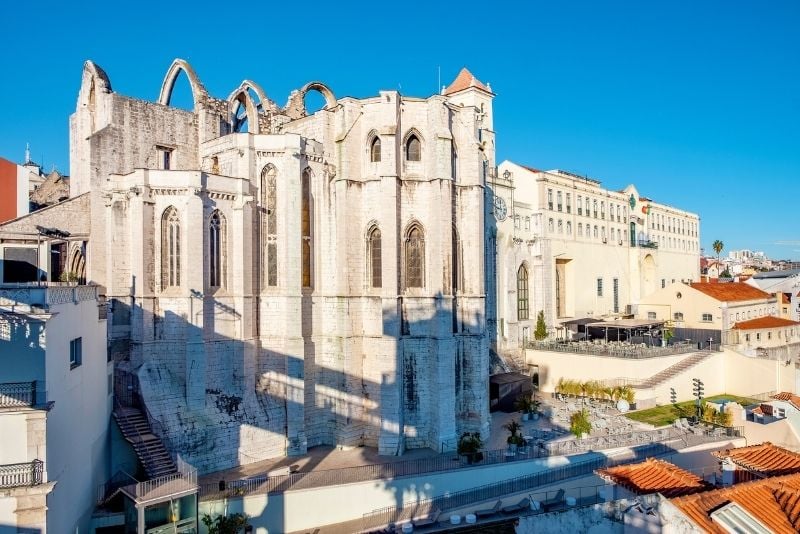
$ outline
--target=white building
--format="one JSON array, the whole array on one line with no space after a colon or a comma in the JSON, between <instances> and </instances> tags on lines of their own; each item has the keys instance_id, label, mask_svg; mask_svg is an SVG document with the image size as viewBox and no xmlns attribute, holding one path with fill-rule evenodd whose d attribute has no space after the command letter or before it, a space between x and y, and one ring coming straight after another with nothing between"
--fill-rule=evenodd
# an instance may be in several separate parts
<instances>
[{"instance_id":1,"label":"white building","mask_svg":"<svg viewBox=\"0 0 800 534\"><path fill-rule=\"evenodd\" d=\"M553 327L570 318L623 316L632 312L627 306L637 304L641 298L673 282L699 280L700 229L697 215L644 198L633 184L620 191L604 189L599 181L560 171L541 171L505 161L488 183L494 205L494 218L488 219L487 243L496 242L497 288L496 340L500 347L514 349L533 336L538 311L543 310L546 323L552 333Z\"/></svg>"},{"instance_id":2,"label":"white building","mask_svg":"<svg viewBox=\"0 0 800 534\"><path fill-rule=\"evenodd\" d=\"M0 531L7 527L16 532L88 532L98 486L108 479L110 462L107 432L111 411L112 364L107 362L105 304L98 306L97 287L84 285L60 287L0 287L0 468Z\"/></svg>"}]
</instances>

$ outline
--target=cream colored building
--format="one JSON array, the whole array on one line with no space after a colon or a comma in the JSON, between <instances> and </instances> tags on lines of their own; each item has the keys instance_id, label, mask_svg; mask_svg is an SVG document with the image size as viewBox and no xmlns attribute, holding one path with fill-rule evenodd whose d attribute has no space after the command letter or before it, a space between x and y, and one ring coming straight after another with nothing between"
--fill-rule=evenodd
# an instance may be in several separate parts
<instances>
[{"instance_id":1,"label":"cream colored building","mask_svg":"<svg viewBox=\"0 0 800 534\"><path fill-rule=\"evenodd\" d=\"M632 184L619 191L604 188L599 181L562 171L541 171L505 160L488 182L495 217L487 218L487 243L495 245L497 296L496 338L499 348L514 349L533 336L538 311L543 310L549 330L566 319L587 317L620 317L631 313L630 305L637 305L642 298L676 281L695 281L699 279L700 228L699 217L695 214L656 202L646 197Z\"/></svg>"}]
</instances>

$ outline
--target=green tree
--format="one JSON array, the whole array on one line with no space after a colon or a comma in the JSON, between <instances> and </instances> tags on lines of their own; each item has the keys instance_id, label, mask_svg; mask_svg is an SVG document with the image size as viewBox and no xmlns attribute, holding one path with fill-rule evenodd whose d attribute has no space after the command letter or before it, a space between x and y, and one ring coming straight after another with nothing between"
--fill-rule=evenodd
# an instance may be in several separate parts
<instances>
[{"instance_id":1,"label":"green tree","mask_svg":"<svg viewBox=\"0 0 800 534\"><path fill-rule=\"evenodd\" d=\"M219 515L215 518L206 513L203 517L202 522L208 529L208 534L238 534L244 527L248 526L247 518L242 514L236 513L227 516Z\"/></svg>"},{"instance_id":2,"label":"green tree","mask_svg":"<svg viewBox=\"0 0 800 534\"><path fill-rule=\"evenodd\" d=\"M547 327L545 321L543 309L538 312L536 325L534 333L534 338L538 341L544 340L547 336Z\"/></svg>"},{"instance_id":3,"label":"green tree","mask_svg":"<svg viewBox=\"0 0 800 534\"><path fill-rule=\"evenodd\" d=\"M717 256L718 268L719 270L720 264L720 257L721 253L724 248L724 243L720 240L716 240L712 243L712 247L715 252L716 252Z\"/></svg>"}]
</instances>

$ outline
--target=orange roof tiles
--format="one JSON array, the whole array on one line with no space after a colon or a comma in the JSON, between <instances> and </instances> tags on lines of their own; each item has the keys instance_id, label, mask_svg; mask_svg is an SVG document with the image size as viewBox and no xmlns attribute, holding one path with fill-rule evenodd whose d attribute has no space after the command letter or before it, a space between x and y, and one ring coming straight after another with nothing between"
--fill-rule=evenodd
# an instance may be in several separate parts
<instances>
[{"instance_id":1,"label":"orange roof tiles","mask_svg":"<svg viewBox=\"0 0 800 534\"><path fill-rule=\"evenodd\" d=\"M727 530L712 520L711 514L720 507L733 502L776 534L795 534L800 531L800 473L779 477L775 477L738 484L730 487L674 498L670 502L680 510L704 531L716 534L727 534Z\"/></svg>"},{"instance_id":2,"label":"orange roof tiles","mask_svg":"<svg viewBox=\"0 0 800 534\"><path fill-rule=\"evenodd\" d=\"M765 299L771 298L770 294L747 284L735 282L727 283L712 283L696 282L691 284L691 287L719 301L743 301Z\"/></svg>"},{"instance_id":3,"label":"orange roof tiles","mask_svg":"<svg viewBox=\"0 0 800 534\"><path fill-rule=\"evenodd\" d=\"M624 465L595 471L598 475L624 487L638 494L660 493L666 497L676 497L710 489L710 485L701 478L670 463L660 460L651 458L637 464Z\"/></svg>"},{"instance_id":4,"label":"orange roof tiles","mask_svg":"<svg viewBox=\"0 0 800 534\"><path fill-rule=\"evenodd\" d=\"M798 454L768 442L760 444L711 452L715 457L722 459L728 459L744 469L768 476L777 476L800 472L800 454Z\"/></svg>"},{"instance_id":5,"label":"orange roof tiles","mask_svg":"<svg viewBox=\"0 0 800 534\"><path fill-rule=\"evenodd\" d=\"M772 396L771 398L783 401L788 402L796 409L800 410L800 396L795 395L789 392L782 392Z\"/></svg>"},{"instance_id":6,"label":"orange roof tiles","mask_svg":"<svg viewBox=\"0 0 800 534\"><path fill-rule=\"evenodd\" d=\"M734 329L744 330L778 328L800 325L800 322L772 316L768 316L735 323Z\"/></svg>"},{"instance_id":7,"label":"orange roof tiles","mask_svg":"<svg viewBox=\"0 0 800 534\"><path fill-rule=\"evenodd\" d=\"M473 87L484 91L488 93L493 94L489 87L481 82L466 68L462 68L455 80L444 90L443 94L446 96Z\"/></svg>"}]
</instances>

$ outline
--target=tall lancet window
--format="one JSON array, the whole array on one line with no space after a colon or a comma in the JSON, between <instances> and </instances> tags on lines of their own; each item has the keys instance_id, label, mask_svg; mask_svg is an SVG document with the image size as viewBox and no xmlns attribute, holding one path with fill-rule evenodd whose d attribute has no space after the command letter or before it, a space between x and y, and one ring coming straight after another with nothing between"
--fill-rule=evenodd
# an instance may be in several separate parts
<instances>
[{"instance_id":1,"label":"tall lancet window","mask_svg":"<svg viewBox=\"0 0 800 534\"><path fill-rule=\"evenodd\" d=\"M277 195L276 183L277 169L272 165L268 165L262 170L261 181L262 232L267 244L262 252L264 259L263 263L265 271L264 282L267 287L276 287L278 283L277 244Z\"/></svg>"},{"instance_id":2,"label":"tall lancet window","mask_svg":"<svg viewBox=\"0 0 800 534\"><path fill-rule=\"evenodd\" d=\"M517 293L518 315L518 320L527 320L529 316L528 285L528 272L524 264L519 267L517 274Z\"/></svg>"},{"instance_id":3,"label":"tall lancet window","mask_svg":"<svg viewBox=\"0 0 800 534\"><path fill-rule=\"evenodd\" d=\"M422 288L424 284L425 253L424 244L424 236L420 227L415 225L408 232L405 245L406 285L407 288Z\"/></svg>"},{"instance_id":4,"label":"tall lancet window","mask_svg":"<svg viewBox=\"0 0 800 534\"><path fill-rule=\"evenodd\" d=\"M379 228L375 227L369 232L368 239L368 270L370 278L370 286L374 288L378 288L382 287L382 270L381 247L381 233Z\"/></svg>"},{"instance_id":5,"label":"tall lancet window","mask_svg":"<svg viewBox=\"0 0 800 534\"><path fill-rule=\"evenodd\" d=\"M181 229L178 211L175 207L171 206L164 211L162 218L162 240L161 252L162 274L162 289L180 286L181 268Z\"/></svg>"},{"instance_id":6,"label":"tall lancet window","mask_svg":"<svg viewBox=\"0 0 800 534\"><path fill-rule=\"evenodd\" d=\"M381 143L380 139L376 136L371 142L370 151L370 162L381 162Z\"/></svg>"},{"instance_id":7,"label":"tall lancet window","mask_svg":"<svg viewBox=\"0 0 800 534\"><path fill-rule=\"evenodd\" d=\"M212 214L209 223L209 285L213 288L225 287L226 261L226 226L224 217L219 210L215 210Z\"/></svg>"},{"instance_id":8,"label":"tall lancet window","mask_svg":"<svg viewBox=\"0 0 800 534\"><path fill-rule=\"evenodd\" d=\"M302 269L302 287L308 288L312 287L312 235L312 224L311 220L312 214L311 208L312 204L310 177L310 173L307 169L302 176L302 194L301 223L302 249L301 253Z\"/></svg>"}]
</instances>

